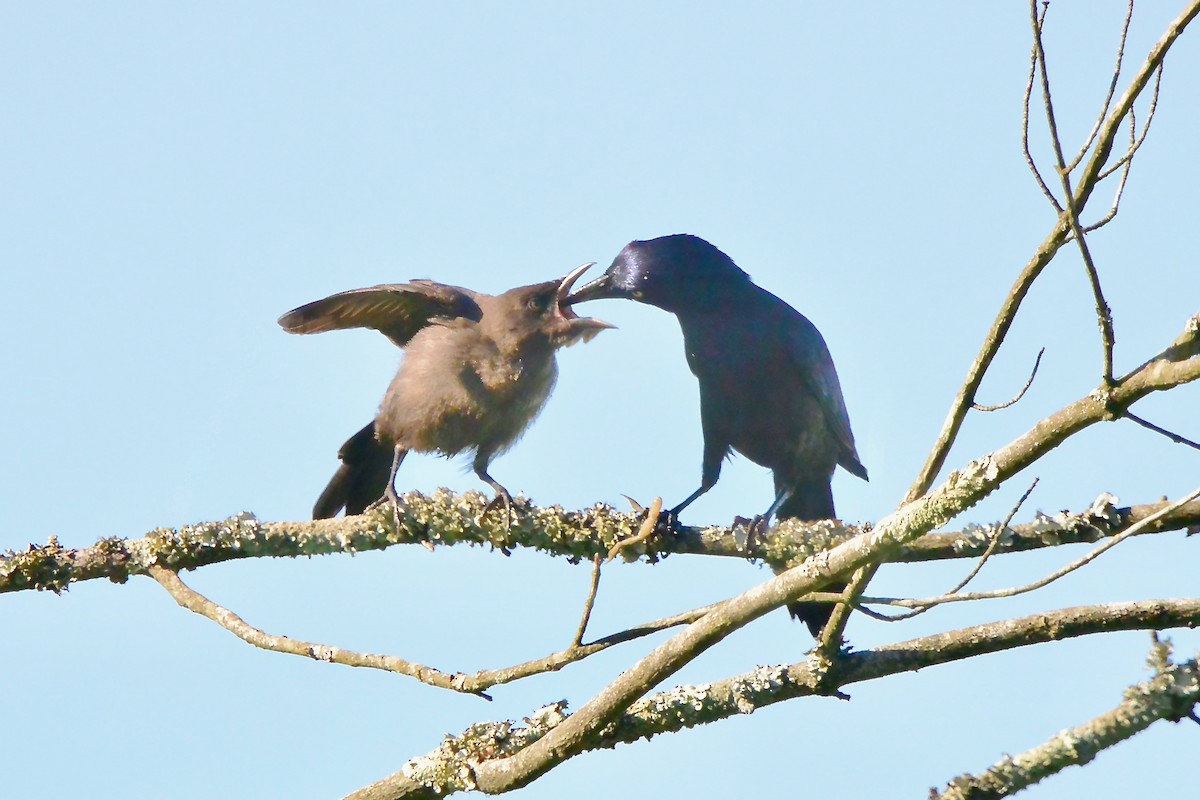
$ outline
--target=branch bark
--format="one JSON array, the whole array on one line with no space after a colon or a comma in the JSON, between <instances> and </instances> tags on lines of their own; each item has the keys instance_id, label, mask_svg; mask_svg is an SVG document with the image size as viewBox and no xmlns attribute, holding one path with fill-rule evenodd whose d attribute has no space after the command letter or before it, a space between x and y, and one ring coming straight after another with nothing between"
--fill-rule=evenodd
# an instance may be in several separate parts
<instances>
[{"instance_id":1,"label":"branch bark","mask_svg":"<svg viewBox=\"0 0 1200 800\"><path fill-rule=\"evenodd\" d=\"M388 513L370 513L336 520L262 523L249 514L175 529L159 529L141 538L106 538L89 548L64 548L53 538L45 545L31 545L24 551L0 555L0 593L30 590L64 591L74 582L105 578L119 584L158 565L176 572L244 558L265 557L293 557L376 550L419 541L413 529L392 530ZM825 521L808 523L786 520L758 537L749 553L738 544L734 530L720 526L682 528L676 538L651 538L627 555L654 561L675 554L761 559L772 564L791 565L861 534L861 526ZM527 537L519 521L505 541L506 548L533 547L553 555L576 559L607 552L607 543L638 527L637 517L602 505L581 511L565 511L557 507L537 508L538 519L554 518L552 527ZM1095 542L1166 507L1166 501L1122 508L1102 505L1075 514L1037 515L1033 521L1007 528L996 547L996 554L1023 552L1062 544ZM501 526L464 526L462 522L438 517L438 507L486 505L486 497L471 492L460 496L441 489L428 496L414 492L403 497L411 509L427 518L429 535L442 544L487 545L504 534ZM996 526L972 525L961 530L931 533L900 547L890 564L978 557L986 551ZM1200 528L1200 502L1192 502L1161 519L1146 534Z\"/></svg>"},{"instance_id":2,"label":"branch bark","mask_svg":"<svg viewBox=\"0 0 1200 800\"><path fill-rule=\"evenodd\" d=\"M1083 606L981 625L840 656L832 663L814 655L804 662L785 666L763 666L745 674L698 686L681 686L640 700L602 729L586 750L606 748L754 711L779 702L805 696L832 694L849 685L1020 647L1106 632L1200 626L1200 598ZM509 758L532 747L572 719L560 703L531 714L523 727L509 722L478 723L458 736L450 736L433 752L409 761L400 771L348 796L348 800L398 800L402 798L432 798L463 790L507 791L481 784L478 779L495 760Z\"/></svg>"},{"instance_id":3,"label":"branch bark","mask_svg":"<svg viewBox=\"0 0 1200 800\"><path fill-rule=\"evenodd\" d=\"M931 800L988 800L1010 796L1070 766L1087 764L1103 750L1135 735L1161 719L1176 721L1187 715L1200 700L1200 671L1196 659L1176 665L1168 665L1149 680L1127 688L1124 701L1110 711L1076 727L1059 732L1044 743L1016 756L1006 756L979 776L963 775L951 780L943 793L931 795Z\"/></svg>"}]
</instances>

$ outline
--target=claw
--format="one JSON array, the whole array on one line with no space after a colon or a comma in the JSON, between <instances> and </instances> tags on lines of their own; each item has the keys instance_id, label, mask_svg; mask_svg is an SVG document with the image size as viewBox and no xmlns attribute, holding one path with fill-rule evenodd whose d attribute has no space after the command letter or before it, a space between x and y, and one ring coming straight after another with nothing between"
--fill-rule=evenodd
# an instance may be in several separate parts
<instances>
[{"instance_id":1,"label":"claw","mask_svg":"<svg viewBox=\"0 0 1200 800\"><path fill-rule=\"evenodd\" d=\"M747 552L752 551L756 543L759 536L767 530L769 523L770 515L758 515L749 519L740 516L736 516L733 522L733 528L740 525L745 526L746 532L746 537L743 549Z\"/></svg>"},{"instance_id":2,"label":"claw","mask_svg":"<svg viewBox=\"0 0 1200 800\"><path fill-rule=\"evenodd\" d=\"M505 520L505 530L506 534L511 531L514 513L512 507L513 501L509 492L502 487L497 487L495 497L488 502L484 509L484 515L496 509L502 504L504 508Z\"/></svg>"},{"instance_id":3,"label":"claw","mask_svg":"<svg viewBox=\"0 0 1200 800\"><path fill-rule=\"evenodd\" d=\"M398 532L403 525L404 517L408 511L407 504L403 501L395 490L393 486L389 485L381 502L387 503L391 503L393 520L395 526ZM420 542L429 552L434 552L434 545L428 538Z\"/></svg>"}]
</instances>

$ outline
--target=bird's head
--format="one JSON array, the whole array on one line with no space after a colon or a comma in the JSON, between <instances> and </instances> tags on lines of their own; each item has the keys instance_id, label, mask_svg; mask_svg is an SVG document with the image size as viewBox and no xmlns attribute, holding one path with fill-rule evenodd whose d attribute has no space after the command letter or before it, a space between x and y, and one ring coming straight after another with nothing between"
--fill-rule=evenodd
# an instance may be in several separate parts
<instances>
[{"instance_id":1,"label":"bird's head","mask_svg":"<svg viewBox=\"0 0 1200 800\"><path fill-rule=\"evenodd\" d=\"M748 276L728 256L706 240L689 234L677 234L644 241L633 241L624 247L604 274L582 287L567 298L568 304L606 298L627 298L650 304L672 312L685 308L698 308L721 300L724 288L749 281Z\"/></svg>"},{"instance_id":2,"label":"bird's head","mask_svg":"<svg viewBox=\"0 0 1200 800\"><path fill-rule=\"evenodd\" d=\"M503 317L511 335L538 335L546 339L555 348L569 346L581 341L589 341L601 331L615 326L600 319L578 316L566 301L574 284L587 269L594 266L594 262L581 265L561 279L515 288L499 296L506 307Z\"/></svg>"}]
</instances>

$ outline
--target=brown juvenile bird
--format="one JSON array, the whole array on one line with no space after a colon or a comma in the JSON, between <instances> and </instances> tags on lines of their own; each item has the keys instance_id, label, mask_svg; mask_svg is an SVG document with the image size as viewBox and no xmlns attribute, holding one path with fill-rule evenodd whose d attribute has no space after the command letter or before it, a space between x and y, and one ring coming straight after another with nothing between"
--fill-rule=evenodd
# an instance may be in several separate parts
<instances>
[{"instance_id":1,"label":"brown juvenile bird","mask_svg":"<svg viewBox=\"0 0 1200 800\"><path fill-rule=\"evenodd\" d=\"M592 265L587 263L558 280L514 288L497 297L424 279L342 292L287 312L278 321L290 333L311 333L361 327L377 329L407 352L374 420L349 439L338 452L342 463L313 507L313 518L329 518L345 508L347 514L357 514L382 497L392 500L398 517L401 504L394 484L397 470L409 451L438 453L448 456L472 452L474 473L497 492L494 501L511 510L511 494L487 472L491 460L516 442L543 407L557 378L556 349L590 339L612 324L579 316L563 303L576 280Z\"/></svg>"}]
</instances>

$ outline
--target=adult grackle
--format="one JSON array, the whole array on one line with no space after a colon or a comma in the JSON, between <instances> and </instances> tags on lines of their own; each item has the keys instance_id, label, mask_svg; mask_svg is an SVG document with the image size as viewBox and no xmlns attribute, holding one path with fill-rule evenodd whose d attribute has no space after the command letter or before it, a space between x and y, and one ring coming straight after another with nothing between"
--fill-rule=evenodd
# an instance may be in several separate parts
<instances>
[{"instance_id":1,"label":"adult grackle","mask_svg":"<svg viewBox=\"0 0 1200 800\"><path fill-rule=\"evenodd\" d=\"M702 477L699 488L669 512L674 517L717 483L723 460L734 450L773 471L775 500L759 521L764 525L773 516L811 521L836 517L830 482L837 465L865 480L868 474L857 453L836 370L824 340L815 326L787 303L758 286L724 252L697 236L679 234L627 244L603 275L577 290L566 302L573 303L602 298L628 298L659 307L676 315L683 333L687 360L699 383L703 438ZM832 605L801 601L787 606L792 615L805 621L815 638L832 612Z\"/></svg>"},{"instance_id":2,"label":"adult grackle","mask_svg":"<svg viewBox=\"0 0 1200 800\"><path fill-rule=\"evenodd\" d=\"M339 452L341 465L315 504L313 518L330 518L344 508L347 514L357 514L382 497L392 500L398 518L401 503L395 488L395 474L408 451L433 452L449 456L471 451L474 473L496 491L496 499L511 513L511 494L487 472L491 460L516 442L543 407L557 378L556 349L592 338L610 324L597 319L578 317L564 301L577 279L592 265L587 263L558 280L514 288L497 297L424 279L347 291L304 305L280 317L279 324L290 333L312 333L359 327L376 329L407 352L374 420L347 440Z\"/></svg>"}]
</instances>

